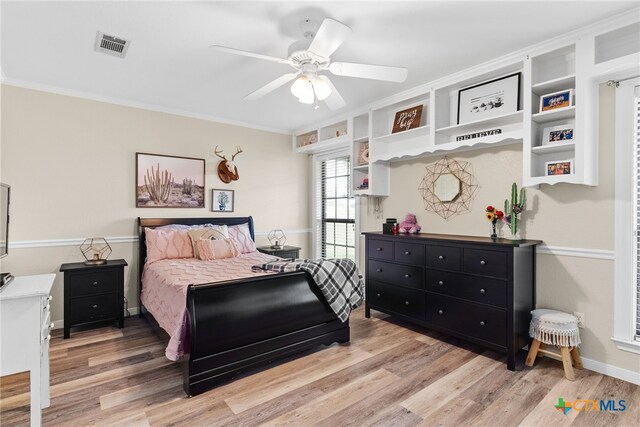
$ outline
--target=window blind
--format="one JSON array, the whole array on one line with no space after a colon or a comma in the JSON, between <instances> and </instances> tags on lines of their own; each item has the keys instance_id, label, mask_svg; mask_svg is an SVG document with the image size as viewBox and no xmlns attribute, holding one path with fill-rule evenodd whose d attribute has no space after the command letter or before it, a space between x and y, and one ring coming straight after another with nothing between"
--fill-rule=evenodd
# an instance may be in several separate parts
<instances>
[{"instance_id":1,"label":"window blind","mask_svg":"<svg viewBox=\"0 0 640 427\"><path fill-rule=\"evenodd\" d=\"M350 160L348 155L320 161L317 168L316 187L316 210L315 214L320 257L325 258L349 258L355 260L355 200L350 191Z\"/></svg>"},{"instance_id":2,"label":"window blind","mask_svg":"<svg viewBox=\"0 0 640 427\"><path fill-rule=\"evenodd\" d=\"M636 300L635 309L636 328L635 339L640 341L640 86L636 86L634 100L634 113L635 117L634 124L634 192L634 228L635 242L634 249L635 269L633 277L635 277Z\"/></svg>"}]
</instances>

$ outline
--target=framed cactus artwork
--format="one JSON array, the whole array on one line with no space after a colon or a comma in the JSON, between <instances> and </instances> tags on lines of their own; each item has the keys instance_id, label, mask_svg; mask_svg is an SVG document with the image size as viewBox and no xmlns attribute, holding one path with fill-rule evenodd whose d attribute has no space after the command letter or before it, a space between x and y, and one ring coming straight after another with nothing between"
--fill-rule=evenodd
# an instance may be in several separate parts
<instances>
[{"instance_id":1,"label":"framed cactus artwork","mask_svg":"<svg viewBox=\"0 0 640 427\"><path fill-rule=\"evenodd\" d=\"M163 207L168 208L204 208L205 168L205 159L143 153L136 153L136 207L143 208Z\"/></svg>"},{"instance_id":2,"label":"framed cactus artwork","mask_svg":"<svg viewBox=\"0 0 640 427\"><path fill-rule=\"evenodd\" d=\"M234 190L212 189L212 206L211 210L214 212L234 212Z\"/></svg>"}]
</instances>

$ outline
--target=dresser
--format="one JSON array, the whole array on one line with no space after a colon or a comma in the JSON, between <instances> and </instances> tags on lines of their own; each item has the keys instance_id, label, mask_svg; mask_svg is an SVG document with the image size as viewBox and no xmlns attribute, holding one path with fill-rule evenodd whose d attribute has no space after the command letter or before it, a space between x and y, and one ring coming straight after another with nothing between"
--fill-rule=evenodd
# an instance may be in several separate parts
<instances>
[{"instance_id":1,"label":"dresser","mask_svg":"<svg viewBox=\"0 0 640 427\"><path fill-rule=\"evenodd\" d=\"M51 289L55 278L54 274L15 277L11 282L0 289L0 375L4 376L26 371L30 371L31 426L37 426L41 425L41 409L50 406L49 391L49 353L50 331L53 327L50 316Z\"/></svg>"},{"instance_id":2,"label":"dresser","mask_svg":"<svg viewBox=\"0 0 640 427\"><path fill-rule=\"evenodd\" d=\"M535 275L535 248L541 241L496 239L479 237L435 234L401 235L396 236L364 232L366 245L366 289L365 316L370 318L370 310L374 309L435 330L473 342L507 354L507 368L516 370L516 354L529 343L528 331L531 311L534 307ZM521 357L517 368L521 368Z\"/></svg>"},{"instance_id":3,"label":"dresser","mask_svg":"<svg viewBox=\"0 0 640 427\"><path fill-rule=\"evenodd\" d=\"M95 326L111 320L117 322L119 328L124 328L124 267L128 265L125 260L124 259L108 260L105 264L97 265L87 265L82 262L62 264L60 271L64 272L64 338L70 338L70 328L79 325Z\"/></svg>"}]
</instances>

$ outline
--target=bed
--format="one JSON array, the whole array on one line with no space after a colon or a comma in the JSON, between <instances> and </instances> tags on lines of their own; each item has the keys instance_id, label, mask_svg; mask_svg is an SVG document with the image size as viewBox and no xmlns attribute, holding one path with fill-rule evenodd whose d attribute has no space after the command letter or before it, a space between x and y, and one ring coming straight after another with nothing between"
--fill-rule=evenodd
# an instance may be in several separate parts
<instances>
[{"instance_id":1,"label":"bed","mask_svg":"<svg viewBox=\"0 0 640 427\"><path fill-rule=\"evenodd\" d=\"M184 389L188 396L197 395L244 372L258 368L280 358L321 345L349 342L350 336L349 321L341 322L332 310L313 279L305 272L298 271L288 273L264 274L252 277L212 283L188 284L186 291L186 312L188 336L182 359L184 366ZM143 287L143 267L147 258L145 229L175 224L190 225L214 224L231 226L247 223L253 240L255 240L252 216L247 217L203 218L138 218L139 254L139 298L140 316L149 318L154 324L153 314L144 307L140 297Z\"/></svg>"}]
</instances>

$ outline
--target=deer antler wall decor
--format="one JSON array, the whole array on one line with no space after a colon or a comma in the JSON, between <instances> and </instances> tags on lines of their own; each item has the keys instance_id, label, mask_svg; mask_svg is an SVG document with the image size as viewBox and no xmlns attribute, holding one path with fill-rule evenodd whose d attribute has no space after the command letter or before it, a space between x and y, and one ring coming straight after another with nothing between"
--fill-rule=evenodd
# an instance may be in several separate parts
<instances>
[{"instance_id":1,"label":"deer antler wall decor","mask_svg":"<svg viewBox=\"0 0 640 427\"><path fill-rule=\"evenodd\" d=\"M232 155L230 162L226 157L227 156L222 155L223 151L218 149L217 145L214 150L215 155L222 159L219 163L217 169L218 176L223 183L230 183L231 181L235 181L239 179L239 174L237 168L233 162L237 155L243 152L240 146L236 146L236 153Z\"/></svg>"}]
</instances>

